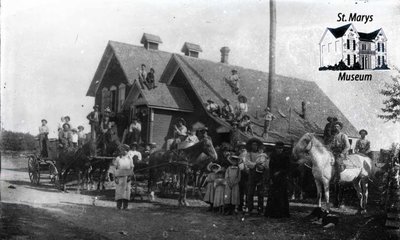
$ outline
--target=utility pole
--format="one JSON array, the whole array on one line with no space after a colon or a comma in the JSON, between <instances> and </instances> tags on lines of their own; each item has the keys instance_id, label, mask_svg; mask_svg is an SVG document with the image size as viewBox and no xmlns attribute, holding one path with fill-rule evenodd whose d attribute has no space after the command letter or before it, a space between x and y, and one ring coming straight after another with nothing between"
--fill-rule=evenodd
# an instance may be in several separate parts
<instances>
[{"instance_id":1,"label":"utility pole","mask_svg":"<svg viewBox=\"0 0 400 240\"><path fill-rule=\"evenodd\" d=\"M269 49L269 61L268 92L267 105L271 110L272 112L272 93L274 88L275 82L275 66L276 34L276 4L275 0L270 0L270 28Z\"/></svg>"}]
</instances>

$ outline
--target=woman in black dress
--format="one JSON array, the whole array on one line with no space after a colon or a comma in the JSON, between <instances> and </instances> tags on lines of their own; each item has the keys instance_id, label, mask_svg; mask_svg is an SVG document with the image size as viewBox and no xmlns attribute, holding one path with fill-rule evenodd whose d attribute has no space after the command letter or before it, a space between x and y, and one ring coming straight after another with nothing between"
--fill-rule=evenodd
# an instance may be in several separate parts
<instances>
[{"instance_id":1,"label":"woman in black dress","mask_svg":"<svg viewBox=\"0 0 400 240\"><path fill-rule=\"evenodd\" d=\"M270 158L270 166L269 164L271 180L272 184L271 185L267 202L267 207L265 213L265 217L280 218L289 217L289 205L287 187L287 180L290 161L290 155L283 151L284 143L282 142L277 142L275 145L275 149Z\"/></svg>"}]
</instances>

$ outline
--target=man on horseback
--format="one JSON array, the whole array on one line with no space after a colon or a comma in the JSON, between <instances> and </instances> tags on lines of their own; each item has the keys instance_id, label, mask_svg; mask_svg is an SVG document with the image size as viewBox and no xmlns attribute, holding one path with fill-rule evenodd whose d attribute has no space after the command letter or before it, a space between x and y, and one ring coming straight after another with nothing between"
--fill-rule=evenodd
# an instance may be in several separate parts
<instances>
[{"instance_id":1,"label":"man on horseback","mask_svg":"<svg viewBox=\"0 0 400 240\"><path fill-rule=\"evenodd\" d=\"M331 145L331 149L333 154L335 158L335 167L336 171L335 172L336 180L337 182L340 178L340 174L339 173L345 170L345 166L343 162L343 161L347 159L349 148L350 150L350 145L349 140L347 135L340 131L343 129L343 124L340 122L335 122L333 131L335 135L334 136Z\"/></svg>"}]
</instances>

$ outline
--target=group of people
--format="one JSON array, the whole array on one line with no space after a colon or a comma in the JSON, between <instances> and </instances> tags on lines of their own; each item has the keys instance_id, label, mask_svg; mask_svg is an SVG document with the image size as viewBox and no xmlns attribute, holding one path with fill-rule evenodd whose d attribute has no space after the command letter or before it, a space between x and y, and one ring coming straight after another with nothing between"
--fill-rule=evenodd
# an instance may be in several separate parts
<instances>
[{"instance_id":1,"label":"group of people","mask_svg":"<svg viewBox=\"0 0 400 240\"><path fill-rule=\"evenodd\" d=\"M263 214L268 217L289 217L289 207L287 191L287 175L289 167L289 153L284 150L284 144L281 142L277 142L270 156L265 151L265 147L260 140L253 138L246 143L242 142L237 145L237 149L233 152L227 145L226 149L222 149L225 162L211 163L207 166L209 173L205 181L206 187L206 193L204 197L204 201L210 204L209 211L216 211L228 215L239 212L244 212L249 215L255 209L254 204L254 195L257 195L257 211L259 215ZM268 197L266 209L264 207L264 192L268 188Z\"/></svg>"},{"instance_id":2,"label":"group of people","mask_svg":"<svg viewBox=\"0 0 400 240\"><path fill-rule=\"evenodd\" d=\"M199 137L196 135L200 134L199 136L209 130L207 128L197 129L189 129L186 127L186 123L185 119L181 118L178 118L176 122L177 123L172 126L172 138L168 139L166 143L166 150L170 150L175 148L179 149L184 148L186 148L195 144L199 142ZM206 131L201 131L204 130Z\"/></svg>"},{"instance_id":3,"label":"group of people","mask_svg":"<svg viewBox=\"0 0 400 240\"><path fill-rule=\"evenodd\" d=\"M152 68L151 67L149 72L146 71L146 66L145 64L141 64L141 68L138 75L139 84L143 90L145 85L149 90L153 89L157 87L155 83L155 70Z\"/></svg>"},{"instance_id":4,"label":"group of people","mask_svg":"<svg viewBox=\"0 0 400 240\"><path fill-rule=\"evenodd\" d=\"M335 160L334 167L335 165L335 172L334 177L336 183L340 180L340 173L344 171L346 167L344 161L348 159L348 154L352 152L351 148L351 144L347 135L343 131L343 123L339 121L336 117L328 117L327 120L328 122L325 127L324 132L324 142L327 148L330 149L334 156ZM368 134L367 130L363 129L359 131L361 138L357 140L354 150L354 153L364 155L370 157L371 150L370 149L370 141L365 138Z\"/></svg>"}]
</instances>

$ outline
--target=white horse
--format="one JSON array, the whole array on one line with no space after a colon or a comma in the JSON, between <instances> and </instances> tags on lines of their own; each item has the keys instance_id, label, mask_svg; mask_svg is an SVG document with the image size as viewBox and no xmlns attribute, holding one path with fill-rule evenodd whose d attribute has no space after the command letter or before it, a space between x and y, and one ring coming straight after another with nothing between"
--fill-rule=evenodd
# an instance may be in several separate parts
<instances>
[{"instance_id":1,"label":"white horse","mask_svg":"<svg viewBox=\"0 0 400 240\"><path fill-rule=\"evenodd\" d=\"M293 156L301 162L304 161L311 160L312 164L312 172L316 183L317 191L318 206L321 207L322 191L323 189L326 201L327 210L330 210L329 197L329 188L330 182L334 174L335 169L333 166L335 161L332 153L311 133L306 133L296 144L293 149ZM366 209L368 194L368 183L372 167L370 158L357 154L348 155L348 159L344 161L346 168L343 172L340 173L340 182L352 182L360 201L359 206L359 210L361 213L365 213Z\"/></svg>"}]
</instances>

